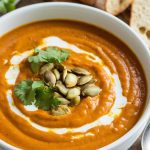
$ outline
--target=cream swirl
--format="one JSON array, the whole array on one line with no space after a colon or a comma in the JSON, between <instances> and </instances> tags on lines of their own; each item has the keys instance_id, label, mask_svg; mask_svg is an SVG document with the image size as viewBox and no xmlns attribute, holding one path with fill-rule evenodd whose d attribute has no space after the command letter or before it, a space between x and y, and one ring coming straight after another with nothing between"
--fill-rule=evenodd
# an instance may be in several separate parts
<instances>
[{"instance_id":1,"label":"cream swirl","mask_svg":"<svg viewBox=\"0 0 150 150\"><path fill-rule=\"evenodd\" d=\"M112 107L108 113L100 117L94 121L86 124L82 126L75 128L52 128L44 127L38 124L31 121L29 117L25 116L14 104L12 94L12 92L9 88L7 91L7 99L9 103L10 109L15 113L24 119L29 123L35 128L42 131L47 132L53 132L57 134L61 134L72 133L80 132L83 133L95 127L103 125L110 125L115 119L117 117L121 114L122 110L126 105L127 103L127 99L126 97L122 95L122 89L121 85L120 80L117 74L112 74L110 70L109 69L100 58L92 53L91 53L79 48L76 46L65 41L58 37L52 36L44 39L43 40L40 46L36 47L41 49L50 46L54 46L62 48L69 49L77 53L86 54L88 59L94 63L95 62L99 64L99 67L102 67L106 74L107 74L114 85L115 89L115 94L116 96L115 101ZM20 72L20 68L19 66L22 61L33 53L33 50L29 50L20 54L15 55L11 58L10 63L11 64L5 75L8 84L13 85L15 85L15 82ZM27 112L28 111L35 111L38 109L33 105L24 106Z\"/></svg>"}]
</instances>

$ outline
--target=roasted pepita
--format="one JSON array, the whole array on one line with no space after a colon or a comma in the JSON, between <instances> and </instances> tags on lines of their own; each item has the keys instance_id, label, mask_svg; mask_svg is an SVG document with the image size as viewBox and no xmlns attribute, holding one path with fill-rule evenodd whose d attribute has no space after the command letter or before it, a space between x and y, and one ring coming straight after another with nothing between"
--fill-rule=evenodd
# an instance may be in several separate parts
<instances>
[{"instance_id":1,"label":"roasted pepita","mask_svg":"<svg viewBox=\"0 0 150 150\"><path fill-rule=\"evenodd\" d=\"M77 84L78 78L77 76L71 73L68 73L65 79L65 83L66 87L71 88L69 87L73 87Z\"/></svg>"},{"instance_id":2,"label":"roasted pepita","mask_svg":"<svg viewBox=\"0 0 150 150\"><path fill-rule=\"evenodd\" d=\"M63 96L57 92L54 92L54 97L57 98L61 98Z\"/></svg>"},{"instance_id":3,"label":"roasted pepita","mask_svg":"<svg viewBox=\"0 0 150 150\"><path fill-rule=\"evenodd\" d=\"M53 72L56 78L56 80L59 80L60 78L60 74L58 70L56 69L54 69Z\"/></svg>"},{"instance_id":4,"label":"roasted pepita","mask_svg":"<svg viewBox=\"0 0 150 150\"><path fill-rule=\"evenodd\" d=\"M53 63L50 63L43 65L40 70L40 75L42 75L47 71L49 71L54 68L54 64Z\"/></svg>"},{"instance_id":5,"label":"roasted pepita","mask_svg":"<svg viewBox=\"0 0 150 150\"><path fill-rule=\"evenodd\" d=\"M89 96L93 97L99 94L101 89L97 86L93 85L88 85L88 86L84 88L82 92L82 96Z\"/></svg>"},{"instance_id":6,"label":"roasted pepita","mask_svg":"<svg viewBox=\"0 0 150 150\"><path fill-rule=\"evenodd\" d=\"M68 90L67 97L67 99L73 99L78 96L80 95L80 88L76 87L77 88L72 88Z\"/></svg>"},{"instance_id":7,"label":"roasted pepita","mask_svg":"<svg viewBox=\"0 0 150 150\"><path fill-rule=\"evenodd\" d=\"M88 83L89 84L93 84L97 81L96 80L92 78Z\"/></svg>"},{"instance_id":8,"label":"roasted pepita","mask_svg":"<svg viewBox=\"0 0 150 150\"><path fill-rule=\"evenodd\" d=\"M80 96L78 96L74 98L71 100L72 105L73 104L74 105L78 105L79 104L81 100Z\"/></svg>"},{"instance_id":9,"label":"roasted pepita","mask_svg":"<svg viewBox=\"0 0 150 150\"><path fill-rule=\"evenodd\" d=\"M78 85L83 85L91 81L93 77L90 75L86 75L88 76L81 76L78 81Z\"/></svg>"},{"instance_id":10,"label":"roasted pepita","mask_svg":"<svg viewBox=\"0 0 150 150\"><path fill-rule=\"evenodd\" d=\"M62 64L60 63L55 63L55 68L56 68L60 71L62 72L66 67Z\"/></svg>"},{"instance_id":11,"label":"roasted pepita","mask_svg":"<svg viewBox=\"0 0 150 150\"><path fill-rule=\"evenodd\" d=\"M63 84L61 81L57 81L56 86L57 89L58 87L58 90L61 94L66 95L67 95L68 90Z\"/></svg>"},{"instance_id":12,"label":"roasted pepita","mask_svg":"<svg viewBox=\"0 0 150 150\"><path fill-rule=\"evenodd\" d=\"M100 93L100 89L99 87L95 85L96 80L93 77L88 70L85 69L80 67L76 67L72 69L63 65L64 64L56 63L54 64L52 63L44 65L41 69L40 72L40 73L43 77L45 81L48 86L53 86L54 93L54 97L56 97L61 103L59 106L59 108L52 110L52 114L55 115L61 115L66 114L65 109L68 111L69 108L67 107L63 107L63 105L69 105L71 102L71 106L78 105L79 105L81 101L81 97L84 97L89 96L93 97L99 94Z\"/></svg>"},{"instance_id":13,"label":"roasted pepita","mask_svg":"<svg viewBox=\"0 0 150 150\"><path fill-rule=\"evenodd\" d=\"M59 105L56 109L52 109L51 113L52 111L52 115L58 116L68 114L71 112L68 106L66 105Z\"/></svg>"},{"instance_id":14,"label":"roasted pepita","mask_svg":"<svg viewBox=\"0 0 150 150\"><path fill-rule=\"evenodd\" d=\"M71 102L66 99L61 97L58 97L60 98L56 98L61 102L62 105L67 105Z\"/></svg>"},{"instance_id":15,"label":"roasted pepita","mask_svg":"<svg viewBox=\"0 0 150 150\"><path fill-rule=\"evenodd\" d=\"M64 83L65 81L65 79L67 75L67 71L68 73L67 69L65 69L63 70L62 79Z\"/></svg>"},{"instance_id":16,"label":"roasted pepita","mask_svg":"<svg viewBox=\"0 0 150 150\"><path fill-rule=\"evenodd\" d=\"M53 75L52 71L46 71L44 74L44 79L46 83L52 86L55 86L56 82L56 78L54 74Z\"/></svg>"},{"instance_id":17,"label":"roasted pepita","mask_svg":"<svg viewBox=\"0 0 150 150\"><path fill-rule=\"evenodd\" d=\"M80 75L90 75L90 71L89 73L86 69L80 67L76 67L72 69L73 72Z\"/></svg>"}]
</instances>

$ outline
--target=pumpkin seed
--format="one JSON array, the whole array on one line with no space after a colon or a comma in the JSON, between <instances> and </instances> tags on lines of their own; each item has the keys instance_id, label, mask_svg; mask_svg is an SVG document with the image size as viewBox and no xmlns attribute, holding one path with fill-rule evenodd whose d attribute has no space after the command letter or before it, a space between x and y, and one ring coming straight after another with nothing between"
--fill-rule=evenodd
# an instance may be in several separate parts
<instances>
[{"instance_id":1,"label":"pumpkin seed","mask_svg":"<svg viewBox=\"0 0 150 150\"><path fill-rule=\"evenodd\" d=\"M50 63L43 65L40 70L40 75L43 75L45 72L50 70L53 69L54 65L53 63Z\"/></svg>"},{"instance_id":2,"label":"pumpkin seed","mask_svg":"<svg viewBox=\"0 0 150 150\"><path fill-rule=\"evenodd\" d=\"M78 105L79 104L81 99L80 100L80 96L78 96L73 99L71 101L73 105Z\"/></svg>"},{"instance_id":3,"label":"pumpkin seed","mask_svg":"<svg viewBox=\"0 0 150 150\"><path fill-rule=\"evenodd\" d=\"M58 98L62 97L59 93L55 92L54 93L54 97Z\"/></svg>"},{"instance_id":4,"label":"pumpkin seed","mask_svg":"<svg viewBox=\"0 0 150 150\"><path fill-rule=\"evenodd\" d=\"M92 80L92 76L90 75L86 75L88 76L81 76L78 81L78 85L83 85L91 81Z\"/></svg>"},{"instance_id":5,"label":"pumpkin seed","mask_svg":"<svg viewBox=\"0 0 150 150\"><path fill-rule=\"evenodd\" d=\"M61 79L60 78L60 74L58 70L56 69L54 69L53 72L57 80Z\"/></svg>"},{"instance_id":6,"label":"pumpkin seed","mask_svg":"<svg viewBox=\"0 0 150 150\"><path fill-rule=\"evenodd\" d=\"M54 74L50 71L46 71L44 74L44 78L45 82L49 84L50 85L55 86L56 82L56 78Z\"/></svg>"},{"instance_id":7,"label":"pumpkin seed","mask_svg":"<svg viewBox=\"0 0 150 150\"><path fill-rule=\"evenodd\" d=\"M67 69L64 69L63 72L62 78L63 82L64 82L67 75L67 71L68 73Z\"/></svg>"},{"instance_id":8,"label":"pumpkin seed","mask_svg":"<svg viewBox=\"0 0 150 150\"><path fill-rule=\"evenodd\" d=\"M93 85L89 85L83 89L82 94L84 96L89 96L93 97L99 94L101 90L98 86Z\"/></svg>"},{"instance_id":9,"label":"pumpkin seed","mask_svg":"<svg viewBox=\"0 0 150 150\"><path fill-rule=\"evenodd\" d=\"M60 71L62 72L66 67L62 64L60 63L55 63L55 67Z\"/></svg>"},{"instance_id":10,"label":"pumpkin seed","mask_svg":"<svg viewBox=\"0 0 150 150\"><path fill-rule=\"evenodd\" d=\"M91 84L93 84L97 81L95 79L91 79L88 83Z\"/></svg>"},{"instance_id":11,"label":"pumpkin seed","mask_svg":"<svg viewBox=\"0 0 150 150\"><path fill-rule=\"evenodd\" d=\"M70 74L72 71L70 67L68 67L67 70Z\"/></svg>"},{"instance_id":12,"label":"pumpkin seed","mask_svg":"<svg viewBox=\"0 0 150 150\"><path fill-rule=\"evenodd\" d=\"M64 105L59 105L56 109L52 109L51 113L52 111L52 115L58 116L68 114L72 113L71 112L68 106Z\"/></svg>"},{"instance_id":13,"label":"pumpkin seed","mask_svg":"<svg viewBox=\"0 0 150 150\"><path fill-rule=\"evenodd\" d=\"M67 99L73 99L78 96L80 95L80 88L76 87L78 88L73 88L68 90L67 97Z\"/></svg>"},{"instance_id":14,"label":"pumpkin seed","mask_svg":"<svg viewBox=\"0 0 150 150\"><path fill-rule=\"evenodd\" d=\"M71 102L66 99L61 97L60 98L56 98L61 102L62 105L67 105Z\"/></svg>"},{"instance_id":15,"label":"pumpkin seed","mask_svg":"<svg viewBox=\"0 0 150 150\"><path fill-rule=\"evenodd\" d=\"M77 76L71 73L68 73L65 79L66 88L67 87L73 87L77 84L78 78Z\"/></svg>"},{"instance_id":16,"label":"pumpkin seed","mask_svg":"<svg viewBox=\"0 0 150 150\"><path fill-rule=\"evenodd\" d=\"M92 83L88 83L81 86L81 91L82 91L86 88L90 86L94 86L96 85Z\"/></svg>"},{"instance_id":17,"label":"pumpkin seed","mask_svg":"<svg viewBox=\"0 0 150 150\"><path fill-rule=\"evenodd\" d=\"M72 69L73 72L80 75L90 75L90 74L86 69L78 67L76 67Z\"/></svg>"},{"instance_id":18,"label":"pumpkin seed","mask_svg":"<svg viewBox=\"0 0 150 150\"><path fill-rule=\"evenodd\" d=\"M59 92L63 94L63 95L67 95L68 89L63 85L61 81L57 81L56 86L58 88Z\"/></svg>"}]
</instances>

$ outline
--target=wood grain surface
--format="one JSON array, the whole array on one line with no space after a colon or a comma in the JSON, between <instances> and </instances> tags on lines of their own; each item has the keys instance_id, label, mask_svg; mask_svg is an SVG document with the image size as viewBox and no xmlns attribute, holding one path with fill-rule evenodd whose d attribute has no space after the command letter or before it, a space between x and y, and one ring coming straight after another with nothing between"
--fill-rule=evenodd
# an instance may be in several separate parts
<instances>
[{"instance_id":1,"label":"wood grain surface","mask_svg":"<svg viewBox=\"0 0 150 150\"><path fill-rule=\"evenodd\" d=\"M63 1L68 2L74 2L79 3L79 0L22 0L17 4L17 8L32 4L44 2L49 2L47 1L51 2L54 1L52 2L56 1L63 2L61 1L65 2ZM128 24L129 24L130 18L130 9L129 7L126 11L121 14L117 16L119 18ZM138 139L134 144L129 150L141 150L141 137L138 138Z\"/></svg>"}]
</instances>

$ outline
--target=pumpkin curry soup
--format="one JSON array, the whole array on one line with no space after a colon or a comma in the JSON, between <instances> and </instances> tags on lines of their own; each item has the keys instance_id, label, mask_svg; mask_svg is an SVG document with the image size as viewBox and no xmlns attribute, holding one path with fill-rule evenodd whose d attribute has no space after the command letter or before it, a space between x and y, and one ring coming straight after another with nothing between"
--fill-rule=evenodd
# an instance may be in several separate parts
<instances>
[{"instance_id":1,"label":"pumpkin curry soup","mask_svg":"<svg viewBox=\"0 0 150 150\"><path fill-rule=\"evenodd\" d=\"M55 20L34 23L20 27L8 33L0 38L0 84L1 88L0 99L0 139L5 142L22 149L95 149L100 148L115 141L129 131L133 127L140 117L146 100L146 83L143 71L137 59L127 46L118 39L109 33L96 27L82 23L72 21Z\"/></svg>"}]
</instances>

